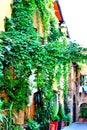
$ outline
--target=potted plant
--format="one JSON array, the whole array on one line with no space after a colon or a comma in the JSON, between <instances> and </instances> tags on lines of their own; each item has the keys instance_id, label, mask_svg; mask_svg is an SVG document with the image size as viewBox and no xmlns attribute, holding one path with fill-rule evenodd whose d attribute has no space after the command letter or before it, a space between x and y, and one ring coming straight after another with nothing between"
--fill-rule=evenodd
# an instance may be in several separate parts
<instances>
[{"instance_id":1,"label":"potted plant","mask_svg":"<svg viewBox=\"0 0 87 130\"><path fill-rule=\"evenodd\" d=\"M50 130L58 130L58 124L60 119L58 115L54 115L53 114L52 119L50 126Z\"/></svg>"},{"instance_id":2,"label":"potted plant","mask_svg":"<svg viewBox=\"0 0 87 130\"><path fill-rule=\"evenodd\" d=\"M62 126L67 126L67 115L64 115L64 117L62 121Z\"/></svg>"},{"instance_id":3,"label":"potted plant","mask_svg":"<svg viewBox=\"0 0 87 130\"><path fill-rule=\"evenodd\" d=\"M58 126L58 130L61 130L62 122L62 121L64 117L64 110L61 103L59 103L59 106L58 115L60 119Z\"/></svg>"},{"instance_id":4,"label":"potted plant","mask_svg":"<svg viewBox=\"0 0 87 130\"><path fill-rule=\"evenodd\" d=\"M78 118L79 123L80 122L83 122L84 120L84 119L81 114L80 114Z\"/></svg>"},{"instance_id":5,"label":"potted plant","mask_svg":"<svg viewBox=\"0 0 87 130\"><path fill-rule=\"evenodd\" d=\"M71 116L69 112L67 115L67 124L68 126L71 122Z\"/></svg>"},{"instance_id":6,"label":"potted plant","mask_svg":"<svg viewBox=\"0 0 87 130\"><path fill-rule=\"evenodd\" d=\"M26 119L27 125L27 126L26 130L39 130L40 126L36 121L28 118Z\"/></svg>"},{"instance_id":7,"label":"potted plant","mask_svg":"<svg viewBox=\"0 0 87 130\"><path fill-rule=\"evenodd\" d=\"M78 120L80 122L87 122L87 108L86 107L82 107L80 111L79 117Z\"/></svg>"},{"instance_id":8,"label":"potted plant","mask_svg":"<svg viewBox=\"0 0 87 130\"><path fill-rule=\"evenodd\" d=\"M4 109L3 111L2 107L3 108L4 101L1 101L0 99L0 130L6 130L4 129L9 130L20 130L18 129L23 130L23 127L20 125L15 124L13 117L14 116L16 115L13 113L13 103L11 104L9 109Z\"/></svg>"}]
</instances>

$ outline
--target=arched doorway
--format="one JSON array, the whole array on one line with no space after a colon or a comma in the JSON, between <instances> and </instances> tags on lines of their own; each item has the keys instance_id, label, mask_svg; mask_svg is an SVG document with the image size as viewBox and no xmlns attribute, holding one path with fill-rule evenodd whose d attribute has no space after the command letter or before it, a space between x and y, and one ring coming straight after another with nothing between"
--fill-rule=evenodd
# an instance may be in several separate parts
<instances>
[{"instance_id":1,"label":"arched doorway","mask_svg":"<svg viewBox=\"0 0 87 130\"><path fill-rule=\"evenodd\" d=\"M76 122L76 99L74 94L73 99L73 122Z\"/></svg>"},{"instance_id":2,"label":"arched doorway","mask_svg":"<svg viewBox=\"0 0 87 130\"><path fill-rule=\"evenodd\" d=\"M84 103L80 105L80 116L85 119L87 119L87 103Z\"/></svg>"}]
</instances>

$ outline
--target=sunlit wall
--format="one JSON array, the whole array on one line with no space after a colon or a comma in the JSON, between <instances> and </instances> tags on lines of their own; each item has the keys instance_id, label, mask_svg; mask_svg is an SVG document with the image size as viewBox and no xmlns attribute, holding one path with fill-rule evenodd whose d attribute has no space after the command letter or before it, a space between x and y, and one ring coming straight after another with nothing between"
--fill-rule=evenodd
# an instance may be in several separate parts
<instances>
[{"instance_id":1,"label":"sunlit wall","mask_svg":"<svg viewBox=\"0 0 87 130\"><path fill-rule=\"evenodd\" d=\"M5 30L4 27L4 21L5 17L6 17L10 18L11 16L11 10L12 12L10 5L12 2L12 0L0 0L0 31L4 31Z\"/></svg>"}]
</instances>

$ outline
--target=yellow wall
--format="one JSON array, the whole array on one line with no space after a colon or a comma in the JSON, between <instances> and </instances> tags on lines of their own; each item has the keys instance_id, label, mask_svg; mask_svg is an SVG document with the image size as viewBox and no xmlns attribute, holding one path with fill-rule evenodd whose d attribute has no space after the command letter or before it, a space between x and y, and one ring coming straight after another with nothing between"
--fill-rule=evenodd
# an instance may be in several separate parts
<instances>
[{"instance_id":1,"label":"yellow wall","mask_svg":"<svg viewBox=\"0 0 87 130\"><path fill-rule=\"evenodd\" d=\"M83 75L87 75L87 65L85 64L83 64L80 72L82 76Z\"/></svg>"},{"instance_id":2,"label":"yellow wall","mask_svg":"<svg viewBox=\"0 0 87 130\"><path fill-rule=\"evenodd\" d=\"M0 31L4 31L5 30L4 27L4 19L6 15L9 19L11 17L11 13L12 11L10 5L12 2L12 0L0 0Z\"/></svg>"},{"instance_id":3,"label":"yellow wall","mask_svg":"<svg viewBox=\"0 0 87 130\"><path fill-rule=\"evenodd\" d=\"M37 30L37 32L42 36L40 37L44 37L44 29L41 17L39 15L38 17L35 10L34 12L34 26Z\"/></svg>"}]
</instances>

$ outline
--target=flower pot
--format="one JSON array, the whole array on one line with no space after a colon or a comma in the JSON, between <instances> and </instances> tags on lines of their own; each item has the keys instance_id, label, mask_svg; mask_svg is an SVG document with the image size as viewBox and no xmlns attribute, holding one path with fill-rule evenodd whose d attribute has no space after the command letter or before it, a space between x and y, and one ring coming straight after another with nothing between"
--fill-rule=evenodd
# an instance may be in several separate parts
<instances>
[{"instance_id":1,"label":"flower pot","mask_svg":"<svg viewBox=\"0 0 87 130\"><path fill-rule=\"evenodd\" d=\"M87 123L87 119L85 119L82 121Z\"/></svg>"},{"instance_id":2,"label":"flower pot","mask_svg":"<svg viewBox=\"0 0 87 130\"><path fill-rule=\"evenodd\" d=\"M55 130L59 129L58 128L58 121L54 121L52 122L55 126Z\"/></svg>"},{"instance_id":3,"label":"flower pot","mask_svg":"<svg viewBox=\"0 0 87 130\"><path fill-rule=\"evenodd\" d=\"M62 127L66 126L65 125L64 121L62 121Z\"/></svg>"},{"instance_id":4,"label":"flower pot","mask_svg":"<svg viewBox=\"0 0 87 130\"><path fill-rule=\"evenodd\" d=\"M85 120L82 118L78 118L79 123L80 122L83 122Z\"/></svg>"},{"instance_id":5,"label":"flower pot","mask_svg":"<svg viewBox=\"0 0 87 130\"><path fill-rule=\"evenodd\" d=\"M55 128L55 124L51 123L49 127L49 130L57 130Z\"/></svg>"},{"instance_id":6,"label":"flower pot","mask_svg":"<svg viewBox=\"0 0 87 130\"><path fill-rule=\"evenodd\" d=\"M52 123L50 125L49 130L58 130L58 121L52 121Z\"/></svg>"}]
</instances>

